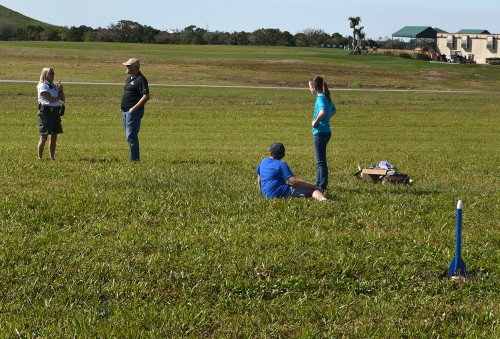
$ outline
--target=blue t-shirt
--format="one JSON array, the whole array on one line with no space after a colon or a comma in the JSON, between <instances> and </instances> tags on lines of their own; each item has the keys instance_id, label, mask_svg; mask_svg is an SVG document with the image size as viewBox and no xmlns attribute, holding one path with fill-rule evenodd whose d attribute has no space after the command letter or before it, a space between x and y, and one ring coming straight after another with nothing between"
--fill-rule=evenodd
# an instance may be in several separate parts
<instances>
[{"instance_id":1,"label":"blue t-shirt","mask_svg":"<svg viewBox=\"0 0 500 339\"><path fill-rule=\"evenodd\" d=\"M334 104L329 102L326 96L322 93L317 95L314 112L313 121L315 120L321 110L325 110L326 115L323 118L316 126L312 128L313 135L322 132L331 132L330 123L330 119L332 115L336 108Z\"/></svg>"},{"instance_id":2,"label":"blue t-shirt","mask_svg":"<svg viewBox=\"0 0 500 339\"><path fill-rule=\"evenodd\" d=\"M284 161L271 158L265 158L260 163L255 172L260 176L260 182L262 194L267 198L282 198L286 196L291 186L286 184L286 182L290 177L294 176L288 165Z\"/></svg>"}]
</instances>

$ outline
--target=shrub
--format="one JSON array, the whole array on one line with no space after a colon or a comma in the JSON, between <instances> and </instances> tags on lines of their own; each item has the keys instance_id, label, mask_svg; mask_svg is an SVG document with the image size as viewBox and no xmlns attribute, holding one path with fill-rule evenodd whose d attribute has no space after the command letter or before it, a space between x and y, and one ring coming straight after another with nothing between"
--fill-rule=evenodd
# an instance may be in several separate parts
<instances>
[{"instance_id":1,"label":"shrub","mask_svg":"<svg viewBox=\"0 0 500 339\"><path fill-rule=\"evenodd\" d=\"M431 59L428 54L424 53L416 53L415 55L415 59L422 60L430 61Z\"/></svg>"},{"instance_id":2,"label":"shrub","mask_svg":"<svg viewBox=\"0 0 500 339\"><path fill-rule=\"evenodd\" d=\"M348 85L350 86L347 86L351 89L359 89L363 88L363 84L359 82L355 82Z\"/></svg>"},{"instance_id":3,"label":"shrub","mask_svg":"<svg viewBox=\"0 0 500 339\"><path fill-rule=\"evenodd\" d=\"M491 65L500 65L500 58L486 58L486 63L490 64Z\"/></svg>"}]
</instances>

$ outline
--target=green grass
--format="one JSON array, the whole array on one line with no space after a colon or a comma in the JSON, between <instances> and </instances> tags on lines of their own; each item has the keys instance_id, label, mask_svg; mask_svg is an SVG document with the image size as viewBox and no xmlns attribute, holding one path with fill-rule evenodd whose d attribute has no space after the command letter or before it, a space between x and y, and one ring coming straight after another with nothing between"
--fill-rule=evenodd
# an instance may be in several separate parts
<instances>
[{"instance_id":1,"label":"green grass","mask_svg":"<svg viewBox=\"0 0 500 339\"><path fill-rule=\"evenodd\" d=\"M121 86L66 84L67 106L55 161L36 161L36 85L0 83L2 133L0 137L0 230L0 337L306 337L498 337L499 305L499 145L500 119L496 92L461 93L334 91L333 96L338 108L328 154L332 181L326 204L307 200L265 200L258 195L254 170L271 142L281 140L287 147L286 160L298 177L313 182L315 169L310 123L314 98L306 91L283 89L153 87L140 134L142 162L135 164L128 163L128 148L123 136L119 108ZM366 167L387 159L416 182L410 186L385 186L358 181L354 176L358 163ZM445 276L454 254L455 208L459 198L464 202L462 255L470 277L464 284L447 280ZM124 76L119 66L113 80L122 83ZM225 76L242 74L239 64ZM94 76L104 82L113 72ZM196 65L187 63L184 67L188 74ZM144 69L161 77L153 67ZM60 57L70 65L64 50ZM157 68L173 66L167 61ZM42 61L31 68L42 68Z\"/></svg>"},{"instance_id":2,"label":"green grass","mask_svg":"<svg viewBox=\"0 0 500 339\"><path fill-rule=\"evenodd\" d=\"M122 82L120 76L125 72L121 63L133 56L139 58L151 84L176 84L232 86L237 85L272 86L302 88L307 87L307 81L316 74L324 76L331 88L348 88L350 84L358 83L365 88L386 89L476 90L500 91L500 68L489 65L456 65L373 55L353 56L344 50L327 48L304 48L245 46L211 46L157 45L110 43L46 42L8 42L0 41L0 57L5 65L0 71L0 79L16 79L37 81L43 67L54 66L57 72L56 78L64 82L79 81L106 82Z\"/></svg>"}]
</instances>

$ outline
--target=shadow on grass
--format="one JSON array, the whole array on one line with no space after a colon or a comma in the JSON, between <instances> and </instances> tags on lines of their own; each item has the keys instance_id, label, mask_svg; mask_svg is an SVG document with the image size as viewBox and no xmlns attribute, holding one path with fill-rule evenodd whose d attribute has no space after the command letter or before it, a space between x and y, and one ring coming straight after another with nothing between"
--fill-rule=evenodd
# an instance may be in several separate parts
<instances>
[{"instance_id":1,"label":"shadow on grass","mask_svg":"<svg viewBox=\"0 0 500 339\"><path fill-rule=\"evenodd\" d=\"M116 158L117 157L107 158L99 158L91 157L87 157L85 158L80 158L79 161L87 162L92 163L115 163L120 162L120 159Z\"/></svg>"},{"instance_id":2,"label":"shadow on grass","mask_svg":"<svg viewBox=\"0 0 500 339\"><path fill-rule=\"evenodd\" d=\"M206 164L211 165L216 164L214 165L225 164L233 164L237 163L236 161L232 161L219 159L176 159L169 162L176 165L179 164L190 164L195 165Z\"/></svg>"},{"instance_id":3,"label":"shadow on grass","mask_svg":"<svg viewBox=\"0 0 500 339\"><path fill-rule=\"evenodd\" d=\"M445 271L437 277L440 280L449 280L450 282L454 282L458 284L461 283L470 283L474 282L477 278L477 272L473 271L468 273L465 279L456 279L448 278L448 271Z\"/></svg>"},{"instance_id":4,"label":"shadow on grass","mask_svg":"<svg viewBox=\"0 0 500 339\"><path fill-rule=\"evenodd\" d=\"M442 191L436 190L414 190L413 187L408 186L400 186L402 185L394 186L385 186L384 184L383 188L387 187L389 189L379 192L385 194L389 193L393 195L409 195L422 196L440 194L442 193ZM381 184L367 183L367 185L363 187L360 186L355 188L350 188L342 189L343 192L348 192L354 194L362 194L368 192L373 193L374 191L369 189L372 188L378 189ZM406 187L409 189L407 190L403 189Z\"/></svg>"}]
</instances>

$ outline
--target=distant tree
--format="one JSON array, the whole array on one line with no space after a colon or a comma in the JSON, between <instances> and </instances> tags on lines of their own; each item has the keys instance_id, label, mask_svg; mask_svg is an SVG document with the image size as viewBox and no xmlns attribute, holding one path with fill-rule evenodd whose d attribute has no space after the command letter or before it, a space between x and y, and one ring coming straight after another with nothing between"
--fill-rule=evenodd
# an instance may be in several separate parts
<instances>
[{"instance_id":1,"label":"distant tree","mask_svg":"<svg viewBox=\"0 0 500 339\"><path fill-rule=\"evenodd\" d=\"M267 45L273 46L277 46L282 44L284 41L283 37L283 33L278 29L265 29L267 40Z\"/></svg>"},{"instance_id":2,"label":"distant tree","mask_svg":"<svg viewBox=\"0 0 500 339\"><path fill-rule=\"evenodd\" d=\"M135 43L144 42L144 26L136 22L128 20L121 20L116 24L110 24L109 29L113 34L117 42L130 42Z\"/></svg>"},{"instance_id":3,"label":"distant tree","mask_svg":"<svg viewBox=\"0 0 500 339\"><path fill-rule=\"evenodd\" d=\"M0 40L10 40L16 37L15 31L16 32L14 25L7 23L0 23Z\"/></svg>"},{"instance_id":4,"label":"distant tree","mask_svg":"<svg viewBox=\"0 0 500 339\"><path fill-rule=\"evenodd\" d=\"M79 29L79 27L73 26L71 26L68 30L66 34L66 39L69 41L79 42L84 41L84 31Z\"/></svg>"},{"instance_id":5,"label":"distant tree","mask_svg":"<svg viewBox=\"0 0 500 339\"><path fill-rule=\"evenodd\" d=\"M172 34L168 33L170 32L162 31L154 37L154 42L158 44L167 44L171 43L170 36Z\"/></svg>"},{"instance_id":6,"label":"distant tree","mask_svg":"<svg viewBox=\"0 0 500 339\"><path fill-rule=\"evenodd\" d=\"M333 33L331 37L331 42L336 45L344 45L347 43L347 39L343 37L340 33Z\"/></svg>"},{"instance_id":7,"label":"distant tree","mask_svg":"<svg viewBox=\"0 0 500 339\"><path fill-rule=\"evenodd\" d=\"M60 29L56 28L48 28L39 33L40 40L49 41L60 41L61 39L60 35L62 31Z\"/></svg>"},{"instance_id":8,"label":"distant tree","mask_svg":"<svg viewBox=\"0 0 500 339\"><path fill-rule=\"evenodd\" d=\"M315 47L328 43L330 40L330 36L327 35L323 30L319 29L307 29L302 33L304 33L306 41L306 46Z\"/></svg>"},{"instance_id":9,"label":"distant tree","mask_svg":"<svg viewBox=\"0 0 500 339\"><path fill-rule=\"evenodd\" d=\"M107 42L118 42L119 40L116 34L113 30L103 28L99 28L94 31L95 32L90 32L85 35L86 41ZM88 40L90 39L96 39L94 40Z\"/></svg>"},{"instance_id":10,"label":"distant tree","mask_svg":"<svg viewBox=\"0 0 500 339\"><path fill-rule=\"evenodd\" d=\"M390 49L406 49L407 45L407 43L400 39L387 39L386 41L382 43L382 47Z\"/></svg>"},{"instance_id":11,"label":"distant tree","mask_svg":"<svg viewBox=\"0 0 500 339\"><path fill-rule=\"evenodd\" d=\"M361 18L358 16L356 17L349 17L348 19L350 23L350 28L354 30L360 23L361 22Z\"/></svg>"},{"instance_id":12,"label":"distant tree","mask_svg":"<svg viewBox=\"0 0 500 339\"><path fill-rule=\"evenodd\" d=\"M195 30L196 26L194 25L190 25L182 30L179 37L180 39L180 43L183 44L193 44L196 40L195 34Z\"/></svg>"},{"instance_id":13,"label":"distant tree","mask_svg":"<svg viewBox=\"0 0 500 339\"><path fill-rule=\"evenodd\" d=\"M254 31L249 38L250 42L255 45L270 46L276 46L280 44L283 40L282 32L278 29L266 29L262 28Z\"/></svg>"},{"instance_id":14,"label":"distant tree","mask_svg":"<svg viewBox=\"0 0 500 339\"><path fill-rule=\"evenodd\" d=\"M94 30L90 27L83 25L82 25L78 27L73 26L68 29L66 33L66 40L71 41L75 41L79 42L85 40L85 34Z\"/></svg>"},{"instance_id":15,"label":"distant tree","mask_svg":"<svg viewBox=\"0 0 500 339\"><path fill-rule=\"evenodd\" d=\"M362 53L361 44L362 39L365 37L365 33L363 31L364 27L358 27L361 21L361 19L358 15L357 17L349 17L348 19L350 23L350 27L353 31L353 49L352 53L354 54L358 54Z\"/></svg>"},{"instance_id":16,"label":"distant tree","mask_svg":"<svg viewBox=\"0 0 500 339\"><path fill-rule=\"evenodd\" d=\"M40 34L44 29L44 28L38 25L28 25L25 31L26 36L26 40L40 40Z\"/></svg>"},{"instance_id":17,"label":"distant tree","mask_svg":"<svg viewBox=\"0 0 500 339\"><path fill-rule=\"evenodd\" d=\"M295 46L295 41L294 37L290 32L286 31L281 34L281 39L279 45L282 46Z\"/></svg>"},{"instance_id":18,"label":"distant tree","mask_svg":"<svg viewBox=\"0 0 500 339\"><path fill-rule=\"evenodd\" d=\"M98 38L98 30L92 30L94 31L89 31L84 34L83 41L88 42L94 42L99 41Z\"/></svg>"},{"instance_id":19,"label":"distant tree","mask_svg":"<svg viewBox=\"0 0 500 339\"><path fill-rule=\"evenodd\" d=\"M205 44L204 36L207 32L208 31L202 28L198 27L196 28L195 28L193 32L194 34L191 44Z\"/></svg>"},{"instance_id":20,"label":"distant tree","mask_svg":"<svg viewBox=\"0 0 500 339\"><path fill-rule=\"evenodd\" d=\"M168 44L179 44L180 42L180 34L179 32L167 31L163 31L159 33L154 37L155 43Z\"/></svg>"},{"instance_id":21,"label":"distant tree","mask_svg":"<svg viewBox=\"0 0 500 339\"><path fill-rule=\"evenodd\" d=\"M122 20L111 24L106 28L99 27L95 29L84 25L77 27L73 26L69 27L45 28L38 25L30 25L23 28L15 29L13 25L0 22L0 40L22 40L75 41L79 42L86 41L140 43L177 44L244 45L279 46L289 46L306 47L330 44L345 45L351 42L361 50L361 43L364 37L363 27L358 27L361 17L350 17L354 37L344 37L337 32L330 36L321 29L308 29L293 35L287 31L283 32L275 28L261 28L250 33L242 31L230 33L218 31L212 32L194 25L189 26L180 31L176 30L160 31L150 26L142 25L140 23L128 20Z\"/></svg>"},{"instance_id":22,"label":"distant tree","mask_svg":"<svg viewBox=\"0 0 500 339\"><path fill-rule=\"evenodd\" d=\"M266 37L264 29L259 29L257 30L256 30L250 34L250 40L252 45L266 45L267 43Z\"/></svg>"},{"instance_id":23,"label":"distant tree","mask_svg":"<svg viewBox=\"0 0 500 339\"><path fill-rule=\"evenodd\" d=\"M140 42L147 43L154 43L155 39L154 39L156 35L160 33L160 30L154 28L146 25L147 26L142 26L142 38Z\"/></svg>"},{"instance_id":24,"label":"distant tree","mask_svg":"<svg viewBox=\"0 0 500 339\"><path fill-rule=\"evenodd\" d=\"M207 31L202 35L203 43L203 44L212 45L216 45L218 41L219 33L217 32L211 32Z\"/></svg>"},{"instance_id":25,"label":"distant tree","mask_svg":"<svg viewBox=\"0 0 500 339\"><path fill-rule=\"evenodd\" d=\"M372 39L370 39L366 40L367 47L368 46L373 48L377 48L381 47L381 44L378 42L380 41L376 41Z\"/></svg>"},{"instance_id":26,"label":"distant tree","mask_svg":"<svg viewBox=\"0 0 500 339\"><path fill-rule=\"evenodd\" d=\"M437 49L434 39L415 39L411 41L409 42L415 44L413 45L410 44L410 48L420 48L424 50Z\"/></svg>"},{"instance_id":27,"label":"distant tree","mask_svg":"<svg viewBox=\"0 0 500 339\"><path fill-rule=\"evenodd\" d=\"M249 37L249 33L242 31L240 32L236 32L232 34L233 38L234 41L236 45L249 45L250 43Z\"/></svg>"},{"instance_id":28,"label":"distant tree","mask_svg":"<svg viewBox=\"0 0 500 339\"><path fill-rule=\"evenodd\" d=\"M358 53L362 53L362 47L366 45L364 42L364 40L366 37L366 35L364 31L363 32L364 27L359 27L357 30L357 40L356 38L357 44L354 50L354 51Z\"/></svg>"},{"instance_id":29,"label":"distant tree","mask_svg":"<svg viewBox=\"0 0 500 339\"><path fill-rule=\"evenodd\" d=\"M294 38L295 42L295 46L300 47L304 47L308 46L307 38L306 34L302 33L299 33L295 34Z\"/></svg>"},{"instance_id":30,"label":"distant tree","mask_svg":"<svg viewBox=\"0 0 500 339\"><path fill-rule=\"evenodd\" d=\"M237 42L234 36L231 34L227 32L217 32L216 37L216 44L221 45L235 45L238 43Z\"/></svg>"}]
</instances>

